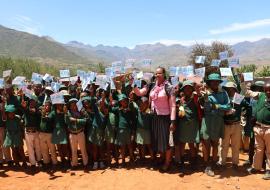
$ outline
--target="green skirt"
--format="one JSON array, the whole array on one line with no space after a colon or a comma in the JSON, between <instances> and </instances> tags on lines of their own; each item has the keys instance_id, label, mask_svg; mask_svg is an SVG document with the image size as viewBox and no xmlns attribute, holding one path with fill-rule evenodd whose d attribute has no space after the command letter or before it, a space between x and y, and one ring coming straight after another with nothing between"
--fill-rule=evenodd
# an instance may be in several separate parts
<instances>
[{"instance_id":1,"label":"green skirt","mask_svg":"<svg viewBox=\"0 0 270 190\"><path fill-rule=\"evenodd\" d=\"M20 130L16 131L6 131L5 134L5 139L3 145L5 147L18 147L23 145L22 131Z\"/></svg>"},{"instance_id":2,"label":"green skirt","mask_svg":"<svg viewBox=\"0 0 270 190\"><path fill-rule=\"evenodd\" d=\"M142 145L151 144L151 134L150 130L145 129L141 128L137 128L136 133L136 143Z\"/></svg>"},{"instance_id":3,"label":"green skirt","mask_svg":"<svg viewBox=\"0 0 270 190\"><path fill-rule=\"evenodd\" d=\"M222 116L216 115L205 115L205 116L202 120L202 124L200 134L201 132L201 138L205 140L218 140L224 136L224 120Z\"/></svg>"},{"instance_id":4,"label":"green skirt","mask_svg":"<svg viewBox=\"0 0 270 190\"><path fill-rule=\"evenodd\" d=\"M129 145L131 142L131 130L129 129L124 129L118 128L116 131L116 135L115 144L119 146Z\"/></svg>"},{"instance_id":5,"label":"green skirt","mask_svg":"<svg viewBox=\"0 0 270 190\"><path fill-rule=\"evenodd\" d=\"M107 126L105 129L105 141L108 143L114 143L115 139L115 127L113 126Z\"/></svg>"},{"instance_id":6,"label":"green skirt","mask_svg":"<svg viewBox=\"0 0 270 190\"><path fill-rule=\"evenodd\" d=\"M66 130L63 128L54 128L52 135L52 143L55 144L67 144L68 142Z\"/></svg>"},{"instance_id":7,"label":"green skirt","mask_svg":"<svg viewBox=\"0 0 270 190\"><path fill-rule=\"evenodd\" d=\"M188 120L190 121L184 120L180 120L176 130L175 137L176 141L183 143L199 143L200 141L200 135L199 124L198 120L192 119L194 120Z\"/></svg>"},{"instance_id":8,"label":"green skirt","mask_svg":"<svg viewBox=\"0 0 270 190\"><path fill-rule=\"evenodd\" d=\"M88 141L93 144L98 146L102 146L104 142L104 129L101 129L97 127L93 127L91 131L88 135Z\"/></svg>"}]
</instances>

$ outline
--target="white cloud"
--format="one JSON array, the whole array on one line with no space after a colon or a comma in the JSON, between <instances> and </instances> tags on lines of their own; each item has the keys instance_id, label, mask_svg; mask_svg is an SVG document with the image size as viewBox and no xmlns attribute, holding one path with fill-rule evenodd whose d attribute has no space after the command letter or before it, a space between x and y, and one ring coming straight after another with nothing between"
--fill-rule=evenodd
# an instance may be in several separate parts
<instances>
[{"instance_id":1,"label":"white cloud","mask_svg":"<svg viewBox=\"0 0 270 190\"><path fill-rule=\"evenodd\" d=\"M164 45L169 46L173 45L178 44L186 46L190 46L195 44L198 43L202 43L206 45L210 45L213 41L220 41L228 44L231 45L241 42L245 41L249 41L252 42L260 40L264 38L270 38L270 34L264 34L266 35L248 36L235 37L227 38L212 38L193 40L178 40L162 39L150 42L139 43L142 45L145 44L153 44L160 43ZM130 49L133 49L135 47L130 47Z\"/></svg>"},{"instance_id":2,"label":"white cloud","mask_svg":"<svg viewBox=\"0 0 270 190\"><path fill-rule=\"evenodd\" d=\"M222 34L232 32L243 30L256 28L259 27L270 25L270 19L260 19L262 20L257 20L247 23L234 23L228 26L226 26L220 29L213 29L208 32L213 35L219 34Z\"/></svg>"},{"instance_id":3,"label":"white cloud","mask_svg":"<svg viewBox=\"0 0 270 190\"><path fill-rule=\"evenodd\" d=\"M33 20L29 17L22 15L17 15L10 19L10 25L9 27L17 30L22 31L33 34L38 35L42 34L41 33L40 31L42 27L41 28L41 24Z\"/></svg>"}]
</instances>

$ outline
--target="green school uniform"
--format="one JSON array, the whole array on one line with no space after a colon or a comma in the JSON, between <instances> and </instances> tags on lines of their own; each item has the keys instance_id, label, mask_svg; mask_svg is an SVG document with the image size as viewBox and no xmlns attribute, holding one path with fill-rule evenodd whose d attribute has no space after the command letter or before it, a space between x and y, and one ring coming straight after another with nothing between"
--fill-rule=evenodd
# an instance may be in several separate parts
<instances>
[{"instance_id":1,"label":"green school uniform","mask_svg":"<svg viewBox=\"0 0 270 190\"><path fill-rule=\"evenodd\" d=\"M18 147L23 145L23 132L22 132L20 116L19 116L15 115L17 116L12 120L9 120L9 119L5 122L6 124L5 134L4 147Z\"/></svg>"},{"instance_id":2,"label":"green school uniform","mask_svg":"<svg viewBox=\"0 0 270 190\"><path fill-rule=\"evenodd\" d=\"M115 144L121 146L127 145L131 143L131 136L132 132L134 129L134 116L133 118L132 113L129 109L121 110L123 109L113 108L112 110L115 115L116 115L117 120L117 124L116 135Z\"/></svg>"},{"instance_id":3,"label":"green school uniform","mask_svg":"<svg viewBox=\"0 0 270 190\"><path fill-rule=\"evenodd\" d=\"M267 100L267 97L265 93L261 93L259 96L255 110L255 115L258 122L261 123L268 125L270 125L270 102L265 100Z\"/></svg>"},{"instance_id":4,"label":"green school uniform","mask_svg":"<svg viewBox=\"0 0 270 190\"><path fill-rule=\"evenodd\" d=\"M140 112L140 111L138 108L136 127L136 143L139 144L143 145L147 144L151 144L151 134L150 130L152 119L152 115L149 113Z\"/></svg>"},{"instance_id":5,"label":"green school uniform","mask_svg":"<svg viewBox=\"0 0 270 190\"><path fill-rule=\"evenodd\" d=\"M27 109L23 109L23 114L24 112L23 116L25 124L26 130L29 128L33 129L31 130L37 130L35 131L39 130L40 123L41 119L41 115L37 108L35 112L32 112L28 109L30 108L25 108Z\"/></svg>"},{"instance_id":6,"label":"green school uniform","mask_svg":"<svg viewBox=\"0 0 270 190\"><path fill-rule=\"evenodd\" d=\"M98 108L96 104L92 104L92 105L94 112L93 120L92 125L92 129L88 139L91 143L96 145L98 146L102 146L104 142L104 132L107 121L107 116L104 115Z\"/></svg>"},{"instance_id":7,"label":"green school uniform","mask_svg":"<svg viewBox=\"0 0 270 190\"><path fill-rule=\"evenodd\" d=\"M56 111L53 111L51 116L53 120L54 126L52 136L52 143L55 144L66 144L68 143L67 134L66 128L67 128L65 121L65 114L63 113L56 113Z\"/></svg>"},{"instance_id":8,"label":"green school uniform","mask_svg":"<svg viewBox=\"0 0 270 190\"><path fill-rule=\"evenodd\" d=\"M48 133L52 133L54 128L54 113L52 110L47 116L41 117L40 127L39 131L41 132Z\"/></svg>"},{"instance_id":9,"label":"green school uniform","mask_svg":"<svg viewBox=\"0 0 270 190\"><path fill-rule=\"evenodd\" d=\"M201 133L201 137L205 140L209 140L207 139L214 140L218 140L219 138L223 138L224 134L224 111L227 111L231 109L230 102L229 98L227 94L224 90L219 90L217 93L213 92L209 92L208 95L208 102L204 102L204 116L202 120ZM219 108L217 109L213 109L211 105L215 104L219 106Z\"/></svg>"},{"instance_id":10,"label":"green school uniform","mask_svg":"<svg viewBox=\"0 0 270 190\"><path fill-rule=\"evenodd\" d=\"M68 129L69 132L72 133L76 134L80 132L83 132L84 129L86 124L87 119L86 117L81 115L79 112L73 113L69 111L66 115L65 117L65 121L67 125ZM72 123L70 120L71 116L72 117L77 119L77 122L76 123Z\"/></svg>"},{"instance_id":11,"label":"green school uniform","mask_svg":"<svg viewBox=\"0 0 270 190\"><path fill-rule=\"evenodd\" d=\"M115 135L116 123L116 117L114 113L110 112L109 111L109 115L105 130L105 141L108 143L114 143L115 139Z\"/></svg>"},{"instance_id":12,"label":"green school uniform","mask_svg":"<svg viewBox=\"0 0 270 190\"><path fill-rule=\"evenodd\" d=\"M180 105L184 107L185 114L184 117L180 118L178 116L178 125L177 127L175 136L176 140L182 143L199 143L200 141L199 119L198 116L198 108L197 108L193 98L189 99L191 100L187 100L180 103Z\"/></svg>"}]
</instances>

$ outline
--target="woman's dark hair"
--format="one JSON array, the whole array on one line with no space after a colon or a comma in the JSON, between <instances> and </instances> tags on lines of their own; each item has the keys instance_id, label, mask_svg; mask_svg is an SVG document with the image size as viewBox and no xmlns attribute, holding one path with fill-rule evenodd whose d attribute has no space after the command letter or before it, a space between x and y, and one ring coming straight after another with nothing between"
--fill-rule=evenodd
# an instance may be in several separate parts
<instances>
[{"instance_id":1,"label":"woman's dark hair","mask_svg":"<svg viewBox=\"0 0 270 190\"><path fill-rule=\"evenodd\" d=\"M161 69L163 73L164 79L166 79L166 69L163 67L160 66L156 69Z\"/></svg>"}]
</instances>

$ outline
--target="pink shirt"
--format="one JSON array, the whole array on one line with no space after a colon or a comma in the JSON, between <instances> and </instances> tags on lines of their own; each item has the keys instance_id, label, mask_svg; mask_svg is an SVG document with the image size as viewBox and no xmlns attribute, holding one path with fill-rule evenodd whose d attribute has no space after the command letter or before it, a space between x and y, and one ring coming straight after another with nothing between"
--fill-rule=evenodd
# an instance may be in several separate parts
<instances>
[{"instance_id":1,"label":"pink shirt","mask_svg":"<svg viewBox=\"0 0 270 190\"><path fill-rule=\"evenodd\" d=\"M171 120L175 120L176 116L176 104L175 97L172 93L170 96L167 96L165 89L165 83L167 83L167 81L165 81L165 82L158 86L157 83L151 91L150 94L151 109L157 113L157 115L170 115Z\"/></svg>"}]
</instances>

